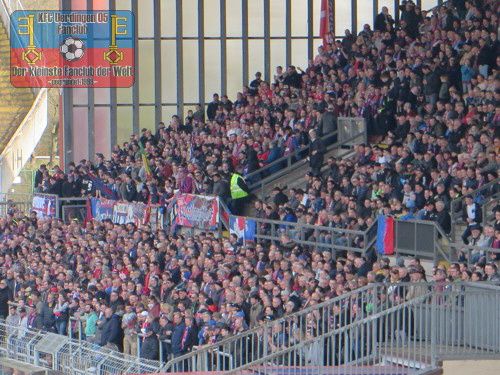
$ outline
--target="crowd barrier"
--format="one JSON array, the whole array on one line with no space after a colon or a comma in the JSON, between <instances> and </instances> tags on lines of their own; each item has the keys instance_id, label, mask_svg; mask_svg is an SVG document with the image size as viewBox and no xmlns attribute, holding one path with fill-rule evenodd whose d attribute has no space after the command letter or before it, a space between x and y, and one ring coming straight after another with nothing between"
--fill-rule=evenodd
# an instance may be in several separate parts
<instances>
[{"instance_id":1,"label":"crowd barrier","mask_svg":"<svg viewBox=\"0 0 500 375\"><path fill-rule=\"evenodd\" d=\"M349 324L334 329L321 336L309 335L306 340L299 342L294 346L283 348L236 369L230 370L225 374L240 374L254 372L265 375L278 375L277 369L292 371L299 366L304 366L308 373L321 374L360 374L360 369L366 371L366 365L373 373L404 374L426 374L439 369L441 359L496 359L500 353L500 315L499 311L500 295L498 289L488 289L481 286L461 286L449 285L442 288L424 291L419 297L409 301L402 301L387 309L376 314L356 316Z\"/></svg>"},{"instance_id":2,"label":"crowd barrier","mask_svg":"<svg viewBox=\"0 0 500 375\"><path fill-rule=\"evenodd\" d=\"M441 261L452 262L456 261L460 252L467 254L479 253L488 255L498 253L500 250L490 247L467 246L460 242L454 242L452 237L445 233L436 222L410 219L397 219L386 221L381 229L379 218L375 218L366 230L352 230L258 218L236 216L232 214L223 200L218 197L213 197L189 194L179 194L166 206L118 201L101 198L61 198L55 195L35 193L31 196L27 195L0 195L0 215L4 216L15 208L27 214L31 210L36 211L39 218L50 216L60 218L66 223L76 220L80 222L91 218L98 221L109 220L117 224L133 223L138 226L147 225L152 229L167 229L176 234L181 227L209 231L217 231L220 236L226 230L235 235L243 245L254 242L274 243L291 249L297 245L304 246L314 250L329 251L334 257L347 251L373 258L376 253L387 255L414 256L437 263ZM481 203L482 208L485 213L485 223L491 221L492 207L497 205L500 192L484 198ZM389 224L394 226L390 238L385 238ZM485 186L487 190L500 182L500 178ZM452 203L452 210L461 202L464 198L459 198ZM484 190L479 190L475 195L484 194ZM456 223L457 217L452 215Z\"/></svg>"},{"instance_id":3,"label":"crowd barrier","mask_svg":"<svg viewBox=\"0 0 500 375\"><path fill-rule=\"evenodd\" d=\"M0 355L5 358L69 374L91 374L100 375L134 373L220 371L229 374L257 371L262 374L276 374L276 369L302 369L315 372L327 369L330 374L335 369L345 374L354 373L358 365L379 365L399 369L391 374L421 373L437 367L441 359L499 358L500 352L500 288L483 283L429 283L421 282L371 285L250 330L214 344L195 348L192 352L177 358L152 361L122 354L106 347L99 347L87 341L45 332L11 326L0 322Z\"/></svg>"}]
</instances>

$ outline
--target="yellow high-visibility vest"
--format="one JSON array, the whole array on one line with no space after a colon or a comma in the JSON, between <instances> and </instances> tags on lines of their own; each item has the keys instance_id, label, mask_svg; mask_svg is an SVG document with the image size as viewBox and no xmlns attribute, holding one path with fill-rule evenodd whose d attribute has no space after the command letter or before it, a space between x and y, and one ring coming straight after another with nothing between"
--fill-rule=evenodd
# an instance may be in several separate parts
<instances>
[{"instance_id":1,"label":"yellow high-visibility vest","mask_svg":"<svg viewBox=\"0 0 500 375\"><path fill-rule=\"evenodd\" d=\"M244 198L248 196L249 194L239 187L238 182L238 178L244 178L236 173L234 173L231 178L230 187L231 194L231 198L234 199Z\"/></svg>"}]
</instances>

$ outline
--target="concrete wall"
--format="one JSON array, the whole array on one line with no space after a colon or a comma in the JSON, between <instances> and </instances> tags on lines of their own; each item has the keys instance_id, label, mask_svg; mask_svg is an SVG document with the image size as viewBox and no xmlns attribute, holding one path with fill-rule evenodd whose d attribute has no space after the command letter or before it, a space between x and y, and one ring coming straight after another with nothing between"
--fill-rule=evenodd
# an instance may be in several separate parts
<instances>
[{"instance_id":1,"label":"concrete wall","mask_svg":"<svg viewBox=\"0 0 500 375\"><path fill-rule=\"evenodd\" d=\"M443 361L443 375L489 375L496 374L500 373L500 360L456 360L451 360L447 361Z\"/></svg>"}]
</instances>

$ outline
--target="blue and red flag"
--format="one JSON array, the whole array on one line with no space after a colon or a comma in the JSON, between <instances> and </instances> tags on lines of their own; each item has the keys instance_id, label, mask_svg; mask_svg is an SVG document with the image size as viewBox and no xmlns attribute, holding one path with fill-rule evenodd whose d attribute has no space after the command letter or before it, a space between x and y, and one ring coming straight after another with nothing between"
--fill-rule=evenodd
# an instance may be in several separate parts
<instances>
[{"instance_id":1,"label":"blue and red flag","mask_svg":"<svg viewBox=\"0 0 500 375\"><path fill-rule=\"evenodd\" d=\"M377 236L376 245L377 251L381 254L386 255L390 255L394 254L394 217L386 217L383 215L379 215L378 220Z\"/></svg>"},{"instance_id":2,"label":"blue and red flag","mask_svg":"<svg viewBox=\"0 0 500 375\"><path fill-rule=\"evenodd\" d=\"M89 169L85 168L84 169L88 176L94 184L97 190L98 189L105 197L105 198L113 200L118 200L118 196L116 192L115 192L105 185L103 181L92 173Z\"/></svg>"}]
</instances>

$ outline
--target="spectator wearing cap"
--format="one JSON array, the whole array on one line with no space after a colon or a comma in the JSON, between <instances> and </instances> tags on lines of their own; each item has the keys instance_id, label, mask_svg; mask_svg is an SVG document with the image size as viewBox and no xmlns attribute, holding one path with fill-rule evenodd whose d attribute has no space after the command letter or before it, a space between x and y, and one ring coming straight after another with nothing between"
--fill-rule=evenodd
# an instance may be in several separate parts
<instances>
[{"instance_id":1,"label":"spectator wearing cap","mask_svg":"<svg viewBox=\"0 0 500 375\"><path fill-rule=\"evenodd\" d=\"M426 287L416 284L425 282L425 273L423 268L419 265L410 268L408 271L410 277L410 281L413 283L408 289L408 293L405 299L410 300L419 297L425 294L427 291Z\"/></svg>"}]
</instances>

